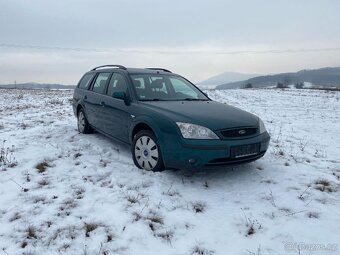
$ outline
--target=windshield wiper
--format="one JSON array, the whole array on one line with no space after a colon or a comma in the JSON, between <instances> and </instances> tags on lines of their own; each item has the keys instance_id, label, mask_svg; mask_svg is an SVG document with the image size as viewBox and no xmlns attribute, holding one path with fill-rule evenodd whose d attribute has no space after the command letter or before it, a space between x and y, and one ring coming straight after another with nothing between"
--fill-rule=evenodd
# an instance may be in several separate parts
<instances>
[{"instance_id":1,"label":"windshield wiper","mask_svg":"<svg viewBox=\"0 0 340 255\"><path fill-rule=\"evenodd\" d=\"M203 99L191 98L185 98L180 100L191 101L209 101L207 99Z\"/></svg>"},{"instance_id":2,"label":"windshield wiper","mask_svg":"<svg viewBox=\"0 0 340 255\"><path fill-rule=\"evenodd\" d=\"M157 99L159 98L155 98L153 99L140 99L140 101L164 101L166 100Z\"/></svg>"}]
</instances>

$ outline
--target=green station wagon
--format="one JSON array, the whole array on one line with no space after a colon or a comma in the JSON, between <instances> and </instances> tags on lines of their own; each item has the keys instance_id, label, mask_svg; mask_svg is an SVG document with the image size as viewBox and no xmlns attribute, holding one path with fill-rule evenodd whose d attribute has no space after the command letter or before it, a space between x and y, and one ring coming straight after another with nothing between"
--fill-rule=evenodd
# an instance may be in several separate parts
<instances>
[{"instance_id":1,"label":"green station wagon","mask_svg":"<svg viewBox=\"0 0 340 255\"><path fill-rule=\"evenodd\" d=\"M88 134L95 130L116 140L130 145L133 159L136 166L145 170L160 171L165 169L181 169L192 170L204 168L249 162L257 159L263 156L268 148L270 137L261 119L254 115L232 106L212 101L208 96L186 79L165 69L157 68L129 68L119 65L107 65L97 67L86 73L79 82L74 92L73 101L74 113L78 121L78 129L80 133Z\"/></svg>"}]
</instances>

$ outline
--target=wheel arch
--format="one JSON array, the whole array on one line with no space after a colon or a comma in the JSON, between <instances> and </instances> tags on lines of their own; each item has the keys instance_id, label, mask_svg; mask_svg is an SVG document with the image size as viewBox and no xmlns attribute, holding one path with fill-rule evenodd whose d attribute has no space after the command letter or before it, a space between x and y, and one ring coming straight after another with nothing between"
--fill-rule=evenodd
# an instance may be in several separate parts
<instances>
[{"instance_id":1,"label":"wheel arch","mask_svg":"<svg viewBox=\"0 0 340 255\"><path fill-rule=\"evenodd\" d=\"M130 138L132 143L134 137L139 131L143 130L147 130L151 131L158 139L158 136L150 124L144 121L143 121L136 123L133 127L131 131Z\"/></svg>"},{"instance_id":2,"label":"wheel arch","mask_svg":"<svg viewBox=\"0 0 340 255\"><path fill-rule=\"evenodd\" d=\"M80 104L78 104L76 108L76 116L78 116L80 109L83 109L84 111L84 107Z\"/></svg>"}]
</instances>

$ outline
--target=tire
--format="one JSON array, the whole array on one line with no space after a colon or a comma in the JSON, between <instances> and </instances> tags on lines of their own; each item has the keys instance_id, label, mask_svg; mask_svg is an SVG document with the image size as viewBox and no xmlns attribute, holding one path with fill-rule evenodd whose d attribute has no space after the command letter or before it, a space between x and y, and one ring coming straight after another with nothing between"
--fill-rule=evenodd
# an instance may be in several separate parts
<instances>
[{"instance_id":1,"label":"tire","mask_svg":"<svg viewBox=\"0 0 340 255\"><path fill-rule=\"evenodd\" d=\"M93 130L89 124L86 117L84 110L81 108L78 113L77 120L78 129L79 133L88 134L89 134L93 132Z\"/></svg>"},{"instance_id":2,"label":"tire","mask_svg":"<svg viewBox=\"0 0 340 255\"><path fill-rule=\"evenodd\" d=\"M138 168L143 169L148 171L159 172L164 170L164 165L162 157L161 152L160 146L155 136L152 131L146 130L142 130L137 133L134 137L133 142L131 148L133 160L135 164Z\"/></svg>"}]
</instances>

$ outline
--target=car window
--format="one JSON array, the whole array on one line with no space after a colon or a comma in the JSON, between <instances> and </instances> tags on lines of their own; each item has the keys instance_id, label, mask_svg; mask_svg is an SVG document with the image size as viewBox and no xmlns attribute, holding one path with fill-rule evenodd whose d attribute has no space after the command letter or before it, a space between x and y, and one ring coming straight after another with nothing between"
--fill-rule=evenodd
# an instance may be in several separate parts
<instances>
[{"instance_id":1,"label":"car window","mask_svg":"<svg viewBox=\"0 0 340 255\"><path fill-rule=\"evenodd\" d=\"M183 82L183 81L176 78L170 78L171 83L175 92L176 93L180 93L188 96L193 98L197 98L197 93L188 86L189 85Z\"/></svg>"},{"instance_id":2,"label":"car window","mask_svg":"<svg viewBox=\"0 0 340 255\"><path fill-rule=\"evenodd\" d=\"M98 93L103 94L105 93L105 87L108 79L110 75L110 73L100 73L97 77L95 81L92 89L93 91Z\"/></svg>"},{"instance_id":3,"label":"car window","mask_svg":"<svg viewBox=\"0 0 340 255\"><path fill-rule=\"evenodd\" d=\"M88 73L90 74L85 74L81 80L78 87L82 89L88 89L89 86L92 79L94 75L94 73Z\"/></svg>"},{"instance_id":4,"label":"car window","mask_svg":"<svg viewBox=\"0 0 340 255\"><path fill-rule=\"evenodd\" d=\"M125 79L124 76L118 73L113 73L112 77L111 78L110 82L108 86L107 95L112 96L114 92L123 92L127 93L127 84Z\"/></svg>"},{"instance_id":5,"label":"car window","mask_svg":"<svg viewBox=\"0 0 340 255\"><path fill-rule=\"evenodd\" d=\"M156 74L158 75L150 74L136 74L131 76L136 92L137 96L139 100L168 100L172 101L177 100L209 100L203 93L192 84L183 78L178 76L166 75Z\"/></svg>"}]
</instances>

